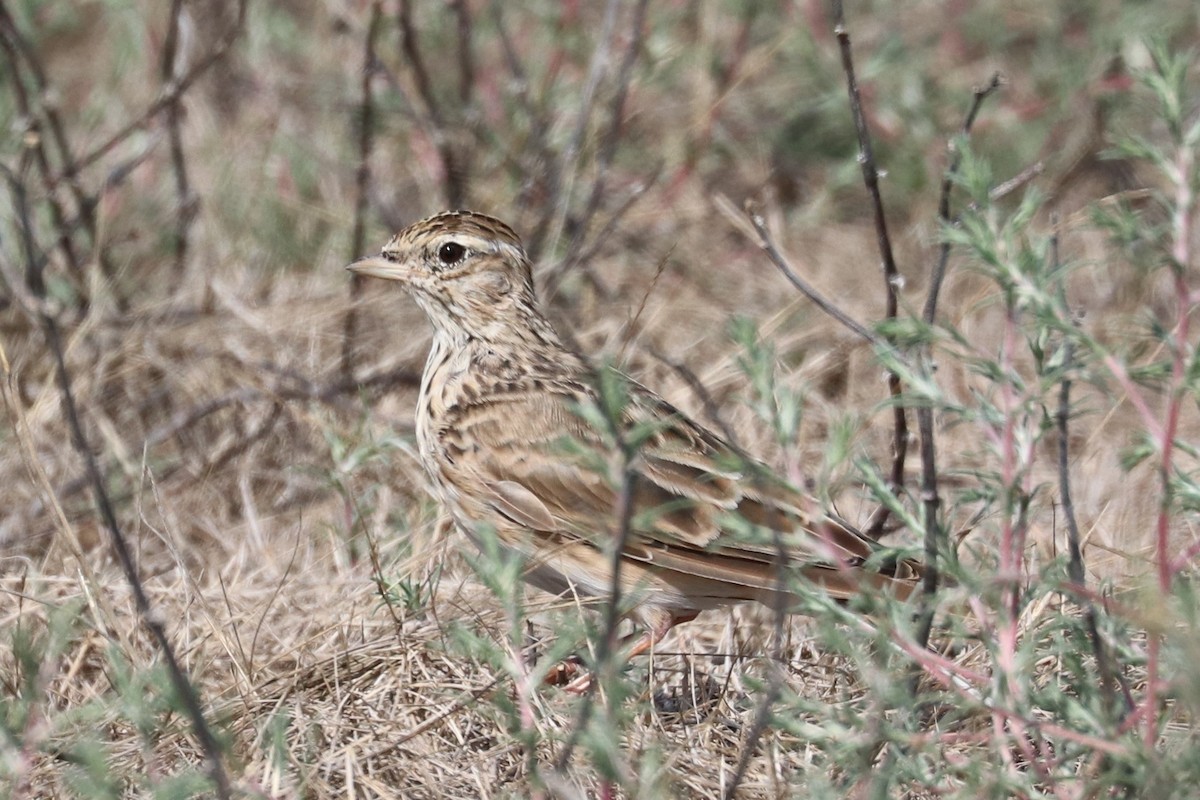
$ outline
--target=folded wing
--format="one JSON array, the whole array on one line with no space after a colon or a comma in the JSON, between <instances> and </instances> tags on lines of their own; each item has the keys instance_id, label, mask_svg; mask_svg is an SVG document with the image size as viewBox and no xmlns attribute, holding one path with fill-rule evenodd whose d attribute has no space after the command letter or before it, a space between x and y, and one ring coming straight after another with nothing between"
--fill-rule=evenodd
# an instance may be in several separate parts
<instances>
[{"instance_id":1,"label":"folded wing","mask_svg":"<svg viewBox=\"0 0 1200 800\"><path fill-rule=\"evenodd\" d=\"M894 562L880 572L862 567L878 547L847 525L809 509L808 498L650 392L635 386L625 413L627 426L645 434L635 464L633 511L625 555L670 579L673 572L681 581L710 583L714 597L760 600L778 589L776 538L784 544L789 564L837 598L848 599L867 588L886 589L907 596L919 574L919 566L909 561ZM476 487L484 487L485 502L512 524L564 541L586 541L603 550L603 539L613 535L619 465L613 462L615 451L573 406L590 401L590 388L580 384L555 385L548 391L543 383L536 392L512 391L485 399L452 424L479 446L461 467ZM522 441L515 441L510 419L521 417Z\"/></svg>"}]
</instances>

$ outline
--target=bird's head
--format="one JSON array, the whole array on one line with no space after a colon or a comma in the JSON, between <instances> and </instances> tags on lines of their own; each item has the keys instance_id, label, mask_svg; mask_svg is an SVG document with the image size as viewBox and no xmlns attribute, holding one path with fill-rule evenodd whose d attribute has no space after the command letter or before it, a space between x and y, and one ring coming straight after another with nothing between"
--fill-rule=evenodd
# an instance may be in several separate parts
<instances>
[{"instance_id":1,"label":"bird's head","mask_svg":"<svg viewBox=\"0 0 1200 800\"><path fill-rule=\"evenodd\" d=\"M347 266L354 274L400 281L415 298L440 332L456 338L475 338L489 341L516 333L541 319L536 304L531 265L518 236L509 226L495 218L469 211L446 212L412 224L394 236L377 256L366 257Z\"/></svg>"}]
</instances>

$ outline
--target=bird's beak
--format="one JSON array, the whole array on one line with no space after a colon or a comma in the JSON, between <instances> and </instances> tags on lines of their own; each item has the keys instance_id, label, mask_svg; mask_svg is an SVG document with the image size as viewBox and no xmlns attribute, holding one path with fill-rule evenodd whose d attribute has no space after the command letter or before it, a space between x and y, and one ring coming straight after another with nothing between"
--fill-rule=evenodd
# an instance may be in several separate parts
<instances>
[{"instance_id":1,"label":"bird's beak","mask_svg":"<svg viewBox=\"0 0 1200 800\"><path fill-rule=\"evenodd\" d=\"M379 256L372 256L355 261L345 268L354 274L391 280L407 280L409 271L400 264L390 261Z\"/></svg>"}]
</instances>

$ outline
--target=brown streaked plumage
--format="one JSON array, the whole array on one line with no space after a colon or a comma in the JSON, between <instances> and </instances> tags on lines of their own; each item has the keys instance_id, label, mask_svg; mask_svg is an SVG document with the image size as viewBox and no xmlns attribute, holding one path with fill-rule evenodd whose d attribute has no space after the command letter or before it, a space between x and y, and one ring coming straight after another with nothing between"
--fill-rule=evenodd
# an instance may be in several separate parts
<instances>
[{"instance_id":1,"label":"brown streaked plumage","mask_svg":"<svg viewBox=\"0 0 1200 800\"><path fill-rule=\"evenodd\" d=\"M502 543L526 556L528 582L548 591L603 597L610 593L611 566L602 541L616 535L613 514L618 490L608 476L585 464L577 445L605 454L605 438L577 409L596 402L595 374L582 357L565 345L537 307L530 264L517 235L500 220L466 211L444 213L413 224L395 236L380 254L349 266L356 273L403 282L436 327L416 410L420 457L439 498L460 528L475 539L482 525L490 527ZM881 572L863 566L877 548L845 523L810 512L811 500L752 464L733 447L646 389L632 382L624 415L627 426L650 422L654 431L637 452L633 515L621 573L621 595L636 599L632 615L647 631L634 652L642 652L678 622L692 619L699 611L742 600L771 604L778 598L774 548L745 541L730 530L735 518L784 532L793 566L834 598L847 599L867 589L907 596L916 584L920 567L908 561L892 562Z\"/></svg>"}]
</instances>

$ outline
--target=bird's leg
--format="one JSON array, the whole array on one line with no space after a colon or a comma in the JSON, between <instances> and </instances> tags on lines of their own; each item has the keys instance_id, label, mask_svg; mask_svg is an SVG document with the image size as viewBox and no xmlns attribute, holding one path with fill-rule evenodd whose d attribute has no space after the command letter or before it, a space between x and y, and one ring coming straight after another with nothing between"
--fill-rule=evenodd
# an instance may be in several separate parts
<instances>
[{"instance_id":1,"label":"bird's leg","mask_svg":"<svg viewBox=\"0 0 1200 800\"><path fill-rule=\"evenodd\" d=\"M642 634L631 634L622 638L617 651L622 652L629 643L634 642L624 657L623 663L652 649L655 644L662 640L675 625L694 620L699 613L694 611L676 615L664 614ZM575 694L584 694L591 685L593 673L589 672L580 673L582 661L577 655L557 664L544 681L549 685L564 685L565 691Z\"/></svg>"},{"instance_id":2,"label":"bird's leg","mask_svg":"<svg viewBox=\"0 0 1200 800\"><path fill-rule=\"evenodd\" d=\"M655 645L663 639L675 625L692 621L698 616L699 611L693 611L677 615L664 616L662 621L652 627L638 637L626 656L626 661L649 651ZM622 639L622 647L630 640L636 639L633 634Z\"/></svg>"}]
</instances>

